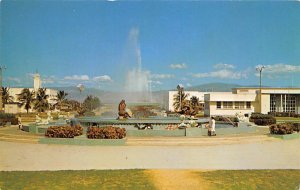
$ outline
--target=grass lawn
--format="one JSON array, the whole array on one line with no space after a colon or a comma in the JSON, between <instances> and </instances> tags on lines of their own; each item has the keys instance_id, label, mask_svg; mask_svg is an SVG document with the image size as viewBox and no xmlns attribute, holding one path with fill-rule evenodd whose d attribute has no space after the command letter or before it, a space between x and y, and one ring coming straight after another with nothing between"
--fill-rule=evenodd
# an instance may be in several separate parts
<instances>
[{"instance_id":1,"label":"grass lawn","mask_svg":"<svg viewBox=\"0 0 300 190\"><path fill-rule=\"evenodd\" d=\"M275 117L277 122L290 122L288 121L293 122L300 122L300 118L290 117Z\"/></svg>"},{"instance_id":2,"label":"grass lawn","mask_svg":"<svg viewBox=\"0 0 300 190\"><path fill-rule=\"evenodd\" d=\"M28 171L0 172L0 189L5 190L9 189L16 190L26 189L30 190L41 189L49 189L53 190L58 189L70 189L74 190L81 189L136 189L154 189L153 185L146 174L145 175L144 170L89 170L85 171L33 171L35 172Z\"/></svg>"},{"instance_id":3,"label":"grass lawn","mask_svg":"<svg viewBox=\"0 0 300 190\"><path fill-rule=\"evenodd\" d=\"M296 190L300 189L300 170L216 170L218 171L196 172L203 179L209 183L209 189L236 190L252 189L267 190Z\"/></svg>"}]
</instances>

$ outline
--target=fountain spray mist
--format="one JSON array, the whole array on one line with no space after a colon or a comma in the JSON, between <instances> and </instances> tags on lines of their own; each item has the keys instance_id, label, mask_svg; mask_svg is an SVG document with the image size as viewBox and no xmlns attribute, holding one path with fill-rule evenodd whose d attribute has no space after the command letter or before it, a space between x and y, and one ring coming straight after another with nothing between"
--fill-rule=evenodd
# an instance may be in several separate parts
<instances>
[{"instance_id":1,"label":"fountain spray mist","mask_svg":"<svg viewBox=\"0 0 300 190\"><path fill-rule=\"evenodd\" d=\"M126 97L132 102L151 102L151 91L149 85L149 78L150 72L148 71L143 71L142 67L142 63L141 52L138 39L139 37L139 30L136 28L132 28L129 33L129 39L130 47L133 48L133 59L131 59L135 62L133 68L129 68L129 71L127 72L125 84L125 90L128 94L129 92L129 97Z\"/></svg>"}]
</instances>

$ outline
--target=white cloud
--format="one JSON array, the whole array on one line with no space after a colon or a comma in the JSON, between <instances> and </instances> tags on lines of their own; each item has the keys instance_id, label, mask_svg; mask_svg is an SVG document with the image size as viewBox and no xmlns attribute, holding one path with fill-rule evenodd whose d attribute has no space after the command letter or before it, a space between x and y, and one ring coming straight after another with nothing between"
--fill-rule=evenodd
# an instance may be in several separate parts
<instances>
[{"instance_id":1,"label":"white cloud","mask_svg":"<svg viewBox=\"0 0 300 190\"><path fill-rule=\"evenodd\" d=\"M245 72L239 71L235 71L224 69L220 70L214 71L207 73L202 73L192 74L193 77L198 78L212 78L229 79L236 79L247 78L248 75L246 71Z\"/></svg>"},{"instance_id":2,"label":"white cloud","mask_svg":"<svg viewBox=\"0 0 300 190\"><path fill-rule=\"evenodd\" d=\"M186 83L187 88L188 87L189 87L193 86L189 83Z\"/></svg>"},{"instance_id":3,"label":"white cloud","mask_svg":"<svg viewBox=\"0 0 300 190\"><path fill-rule=\"evenodd\" d=\"M72 80L85 81L89 80L89 76L87 75L73 75L71 76L67 76L63 78L66 80Z\"/></svg>"},{"instance_id":4,"label":"white cloud","mask_svg":"<svg viewBox=\"0 0 300 190\"><path fill-rule=\"evenodd\" d=\"M163 84L161 81L157 81L149 80L148 82L152 84L160 85Z\"/></svg>"},{"instance_id":5,"label":"white cloud","mask_svg":"<svg viewBox=\"0 0 300 190\"><path fill-rule=\"evenodd\" d=\"M152 74L151 73L150 78L155 79L168 79L176 77L175 76L171 74Z\"/></svg>"},{"instance_id":6,"label":"white cloud","mask_svg":"<svg viewBox=\"0 0 300 190\"><path fill-rule=\"evenodd\" d=\"M262 75L267 77L271 79L285 77L290 74L295 73L300 73L300 66L284 64L275 64L271 65L264 65L264 67L265 67L262 71ZM255 74L255 76L259 77L260 75L258 71L256 71ZM263 66L263 65L257 65L255 68Z\"/></svg>"},{"instance_id":7,"label":"white cloud","mask_svg":"<svg viewBox=\"0 0 300 190\"><path fill-rule=\"evenodd\" d=\"M7 77L7 79L8 81L18 83L18 84L22 82L21 81L19 78L15 77Z\"/></svg>"},{"instance_id":8,"label":"white cloud","mask_svg":"<svg viewBox=\"0 0 300 190\"><path fill-rule=\"evenodd\" d=\"M220 64L215 64L214 67L216 69L233 69L236 67L234 65L228 64L218 63Z\"/></svg>"},{"instance_id":9,"label":"white cloud","mask_svg":"<svg viewBox=\"0 0 300 190\"><path fill-rule=\"evenodd\" d=\"M106 75L101 75L103 76L99 76L93 77L93 80L97 82L111 82L112 80L110 76Z\"/></svg>"},{"instance_id":10,"label":"white cloud","mask_svg":"<svg viewBox=\"0 0 300 190\"><path fill-rule=\"evenodd\" d=\"M187 68L187 65L184 63L180 64L172 64L171 63L170 68L175 69L183 69Z\"/></svg>"}]
</instances>

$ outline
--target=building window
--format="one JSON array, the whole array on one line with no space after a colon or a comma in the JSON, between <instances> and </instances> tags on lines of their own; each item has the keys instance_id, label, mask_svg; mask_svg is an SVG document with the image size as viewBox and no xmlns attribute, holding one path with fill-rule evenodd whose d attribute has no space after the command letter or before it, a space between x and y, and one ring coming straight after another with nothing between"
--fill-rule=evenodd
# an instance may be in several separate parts
<instances>
[{"instance_id":1,"label":"building window","mask_svg":"<svg viewBox=\"0 0 300 190\"><path fill-rule=\"evenodd\" d=\"M225 102L227 101L223 102L223 108L226 109L232 109L233 107L233 102Z\"/></svg>"},{"instance_id":2,"label":"building window","mask_svg":"<svg viewBox=\"0 0 300 190\"><path fill-rule=\"evenodd\" d=\"M276 96L274 95L270 95L270 112L276 112Z\"/></svg>"},{"instance_id":3,"label":"building window","mask_svg":"<svg viewBox=\"0 0 300 190\"><path fill-rule=\"evenodd\" d=\"M244 109L244 102L235 102L235 109Z\"/></svg>"},{"instance_id":4,"label":"building window","mask_svg":"<svg viewBox=\"0 0 300 190\"><path fill-rule=\"evenodd\" d=\"M219 101L217 101L217 108L220 109L221 107L221 102Z\"/></svg>"},{"instance_id":5,"label":"building window","mask_svg":"<svg viewBox=\"0 0 300 190\"><path fill-rule=\"evenodd\" d=\"M251 102L246 102L246 108L250 109L251 107Z\"/></svg>"}]
</instances>

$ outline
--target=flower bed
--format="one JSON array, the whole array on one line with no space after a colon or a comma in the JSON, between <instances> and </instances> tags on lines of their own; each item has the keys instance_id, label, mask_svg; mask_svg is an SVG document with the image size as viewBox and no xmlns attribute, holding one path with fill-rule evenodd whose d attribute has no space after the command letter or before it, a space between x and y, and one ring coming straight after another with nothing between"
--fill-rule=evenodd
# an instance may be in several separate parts
<instances>
[{"instance_id":1,"label":"flower bed","mask_svg":"<svg viewBox=\"0 0 300 190\"><path fill-rule=\"evenodd\" d=\"M292 134L294 130L294 125L290 123L283 123L279 124L274 124L269 127L270 133L271 134L276 134L281 135L288 134Z\"/></svg>"},{"instance_id":2,"label":"flower bed","mask_svg":"<svg viewBox=\"0 0 300 190\"><path fill-rule=\"evenodd\" d=\"M83 127L77 125L73 127L69 126L52 126L47 129L45 133L46 138L47 137L54 138L74 138L75 136L79 136L83 134Z\"/></svg>"},{"instance_id":3,"label":"flower bed","mask_svg":"<svg viewBox=\"0 0 300 190\"><path fill-rule=\"evenodd\" d=\"M92 139L122 139L126 137L126 131L124 128L108 126L109 127L88 127L87 134L87 138Z\"/></svg>"}]
</instances>

